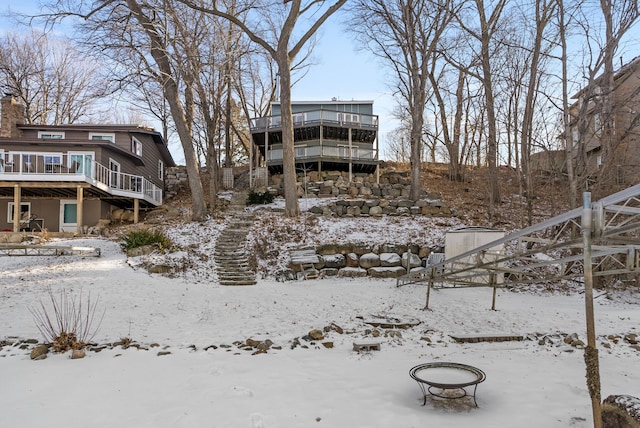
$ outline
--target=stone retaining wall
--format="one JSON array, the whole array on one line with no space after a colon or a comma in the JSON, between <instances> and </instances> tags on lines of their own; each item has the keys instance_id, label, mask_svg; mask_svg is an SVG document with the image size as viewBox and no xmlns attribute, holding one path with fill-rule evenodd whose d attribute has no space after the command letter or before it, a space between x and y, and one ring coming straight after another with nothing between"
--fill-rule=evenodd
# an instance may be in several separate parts
<instances>
[{"instance_id":1,"label":"stone retaining wall","mask_svg":"<svg viewBox=\"0 0 640 428\"><path fill-rule=\"evenodd\" d=\"M390 200L386 199L343 199L321 206L315 206L309 209L309 212L320 215L328 216L349 217L380 217L384 215L395 216L406 216L421 215L443 217L451 216L453 212L440 200L431 200L423 199L415 201L407 199Z\"/></svg>"},{"instance_id":2,"label":"stone retaining wall","mask_svg":"<svg viewBox=\"0 0 640 428\"><path fill-rule=\"evenodd\" d=\"M436 249L425 247L389 244L384 244L374 247L369 247L353 245L327 245L316 248L315 254L302 261L290 262L287 267L290 272L298 273L312 265L323 276L365 277L384 278L397 278L407 273L407 269L424 266L428 256L433 250L442 251L441 247ZM290 278L296 275L289 275Z\"/></svg>"},{"instance_id":3,"label":"stone retaining wall","mask_svg":"<svg viewBox=\"0 0 640 428\"><path fill-rule=\"evenodd\" d=\"M327 171L320 172L312 171L308 173L299 173L297 177L297 193L299 197L314 198L341 198L322 207L313 207L309 211L317 215L347 217L373 216L380 217L385 215L394 216L405 216L420 215L444 217L453 215L451 211L437 195L424 194L422 198L414 201L409 199L410 185L408 173L391 171L381 173L379 183L375 174L353 174L351 183L347 172ZM167 168L165 176L166 193L165 197L169 198L179 192L181 187L188 186L188 178L184 166ZM269 177L269 186L255 191L263 192L267 191L277 196L284 196L283 175L277 174Z\"/></svg>"}]
</instances>

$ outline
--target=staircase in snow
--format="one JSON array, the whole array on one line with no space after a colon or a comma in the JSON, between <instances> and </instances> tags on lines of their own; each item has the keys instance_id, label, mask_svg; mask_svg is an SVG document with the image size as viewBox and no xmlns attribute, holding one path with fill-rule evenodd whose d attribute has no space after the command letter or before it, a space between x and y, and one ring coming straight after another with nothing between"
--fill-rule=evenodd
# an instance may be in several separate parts
<instances>
[{"instance_id":1,"label":"staircase in snow","mask_svg":"<svg viewBox=\"0 0 640 428\"><path fill-rule=\"evenodd\" d=\"M253 222L253 215L244 211L246 200L246 194L240 193L234 193L231 201L228 220L225 228L220 234L217 240L214 251L214 259L217 266L218 279L221 285L230 286L255 285L257 281L255 273L250 266L246 249L246 238Z\"/></svg>"}]
</instances>

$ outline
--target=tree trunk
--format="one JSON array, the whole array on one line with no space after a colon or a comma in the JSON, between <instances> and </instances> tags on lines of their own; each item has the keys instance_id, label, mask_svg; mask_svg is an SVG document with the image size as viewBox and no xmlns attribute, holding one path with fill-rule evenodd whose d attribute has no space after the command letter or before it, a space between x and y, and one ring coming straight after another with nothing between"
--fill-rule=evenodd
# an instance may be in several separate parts
<instances>
[{"instance_id":1,"label":"tree trunk","mask_svg":"<svg viewBox=\"0 0 640 428\"><path fill-rule=\"evenodd\" d=\"M288 52L278 50L276 61L277 61L280 75L280 97L283 151L283 178L285 202L285 216L292 217L297 217L300 213L297 192L297 178L295 166L294 134L293 127L291 103L291 91L290 58Z\"/></svg>"},{"instance_id":2,"label":"tree trunk","mask_svg":"<svg viewBox=\"0 0 640 428\"><path fill-rule=\"evenodd\" d=\"M180 101L178 86L172 75L172 70L167 55L167 50L161 38L148 17L142 11L141 7L136 0L126 0L127 5L144 30L151 43L151 54L164 78L161 82L163 93L169 105L172 117L183 148L188 179L192 200L192 221L203 221L207 214L204 192L200 176L197 159L193 145L190 129L183 106Z\"/></svg>"}]
</instances>

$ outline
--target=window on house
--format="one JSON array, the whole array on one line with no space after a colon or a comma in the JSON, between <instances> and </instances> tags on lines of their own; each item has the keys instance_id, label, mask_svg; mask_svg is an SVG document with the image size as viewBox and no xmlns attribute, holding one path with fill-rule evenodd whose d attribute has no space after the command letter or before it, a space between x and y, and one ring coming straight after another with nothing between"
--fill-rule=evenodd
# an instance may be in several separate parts
<instances>
[{"instance_id":1,"label":"window on house","mask_svg":"<svg viewBox=\"0 0 640 428\"><path fill-rule=\"evenodd\" d=\"M306 113L295 113L297 114L293 114L292 119L293 117L293 123L296 124L301 124L305 122L307 118L307 117Z\"/></svg>"},{"instance_id":2,"label":"window on house","mask_svg":"<svg viewBox=\"0 0 640 428\"><path fill-rule=\"evenodd\" d=\"M162 160L158 160L158 178L159 180L163 180L164 178L164 164Z\"/></svg>"},{"instance_id":3,"label":"window on house","mask_svg":"<svg viewBox=\"0 0 640 428\"><path fill-rule=\"evenodd\" d=\"M22 171L26 173L32 173L37 171L35 171L36 165L36 155L28 154L23 154L22 157L23 170Z\"/></svg>"},{"instance_id":4,"label":"window on house","mask_svg":"<svg viewBox=\"0 0 640 428\"><path fill-rule=\"evenodd\" d=\"M121 168L120 163L110 158L109 160L110 180L110 187L115 188L121 188L121 177L120 170Z\"/></svg>"},{"instance_id":5,"label":"window on house","mask_svg":"<svg viewBox=\"0 0 640 428\"><path fill-rule=\"evenodd\" d=\"M359 123L360 120L359 115L355 114L347 113L338 113L338 121L344 123Z\"/></svg>"},{"instance_id":6,"label":"window on house","mask_svg":"<svg viewBox=\"0 0 640 428\"><path fill-rule=\"evenodd\" d=\"M38 138L43 139L63 139L65 138L65 134L64 132L52 131L38 131Z\"/></svg>"},{"instance_id":7,"label":"window on house","mask_svg":"<svg viewBox=\"0 0 640 428\"><path fill-rule=\"evenodd\" d=\"M133 136L132 139L131 149L133 153L139 156L142 156L142 142Z\"/></svg>"},{"instance_id":8,"label":"window on house","mask_svg":"<svg viewBox=\"0 0 640 428\"><path fill-rule=\"evenodd\" d=\"M46 154L43 156L44 160L45 172L47 173L60 172L62 164L62 154Z\"/></svg>"},{"instance_id":9,"label":"window on house","mask_svg":"<svg viewBox=\"0 0 640 428\"><path fill-rule=\"evenodd\" d=\"M31 209L31 202L21 202L20 205L20 220L26 220L30 218L31 214L30 207ZM13 201L8 203L7 219L7 223L14 223L14 205Z\"/></svg>"},{"instance_id":10,"label":"window on house","mask_svg":"<svg viewBox=\"0 0 640 428\"><path fill-rule=\"evenodd\" d=\"M115 143L115 134L111 133L89 133L89 140L110 141L111 143Z\"/></svg>"},{"instance_id":11,"label":"window on house","mask_svg":"<svg viewBox=\"0 0 640 428\"><path fill-rule=\"evenodd\" d=\"M594 116L593 120L594 126L594 132L596 136L600 137L602 132L602 122L600 113L595 113Z\"/></svg>"}]
</instances>

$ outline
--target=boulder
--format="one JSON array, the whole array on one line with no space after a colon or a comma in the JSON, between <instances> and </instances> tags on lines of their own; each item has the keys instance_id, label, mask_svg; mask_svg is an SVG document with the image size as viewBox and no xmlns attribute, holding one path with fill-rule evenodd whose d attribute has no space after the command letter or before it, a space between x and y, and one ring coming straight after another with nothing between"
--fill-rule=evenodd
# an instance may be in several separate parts
<instances>
[{"instance_id":1,"label":"boulder","mask_svg":"<svg viewBox=\"0 0 640 428\"><path fill-rule=\"evenodd\" d=\"M373 206L369 208L369 215L376 217L378 217L382 216L383 212L383 208L382 208L379 206Z\"/></svg>"},{"instance_id":2,"label":"boulder","mask_svg":"<svg viewBox=\"0 0 640 428\"><path fill-rule=\"evenodd\" d=\"M359 267L359 258L357 254L353 252L347 254L345 258L347 268L348 267Z\"/></svg>"},{"instance_id":3,"label":"boulder","mask_svg":"<svg viewBox=\"0 0 640 428\"><path fill-rule=\"evenodd\" d=\"M418 267L422 265L422 261L418 255L413 253L405 252L402 256L402 265L405 269L410 268Z\"/></svg>"},{"instance_id":4,"label":"boulder","mask_svg":"<svg viewBox=\"0 0 640 428\"><path fill-rule=\"evenodd\" d=\"M383 267L388 267L401 266L402 261L400 256L396 253L392 253L386 252L380 254L380 265Z\"/></svg>"},{"instance_id":5,"label":"boulder","mask_svg":"<svg viewBox=\"0 0 640 428\"><path fill-rule=\"evenodd\" d=\"M4 232L0 234L0 242L3 243L20 244L23 240L23 233Z\"/></svg>"},{"instance_id":6,"label":"boulder","mask_svg":"<svg viewBox=\"0 0 640 428\"><path fill-rule=\"evenodd\" d=\"M84 351L82 350L73 350L70 357L72 359L81 359L85 357L86 355Z\"/></svg>"},{"instance_id":7,"label":"boulder","mask_svg":"<svg viewBox=\"0 0 640 428\"><path fill-rule=\"evenodd\" d=\"M154 244L149 244L151 245L146 245L134 248L128 249L127 252L127 256L130 257L136 257L148 255L152 253L158 249L158 247Z\"/></svg>"},{"instance_id":8,"label":"boulder","mask_svg":"<svg viewBox=\"0 0 640 428\"><path fill-rule=\"evenodd\" d=\"M640 428L640 401L637 397L626 395L611 395L604 400L602 406L602 424L603 428Z\"/></svg>"},{"instance_id":9,"label":"boulder","mask_svg":"<svg viewBox=\"0 0 640 428\"><path fill-rule=\"evenodd\" d=\"M368 269L374 267L380 266L381 263L380 256L374 253L368 253L361 256L359 262L360 267L364 269Z\"/></svg>"},{"instance_id":10,"label":"boulder","mask_svg":"<svg viewBox=\"0 0 640 428\"><path fill-rule=\"evenodd\" d=\"M340 269L337 276L356 278L362 277L366 277L367 275L367 270L360 268L350 267L347 267Z\"/></svg>"},{"instance_id":11,"label":"boulder","mask_svg":"<svg viewBox=\"0 0 640 428\"><path fill-rule=\"evenodd\" d=\"M161 264L155 264L148 267L147 270L150 274L168 274L172 272L173 271L173 267L169 265L160 263Z\"/></svg>"},{"instance_id":12,"label":"boulder","mask_svg":"<svg viewBox=\"0 0 640 428\"><path fill-rule=\"evenodd\" d=\"M328 277L337 276L339 271L339 269L335 268L324 268L320 270L320 273L321 277Z\"/></svg>"},{"instance_id":13,"label":"boulder","mask_svg":"<svg viewBox=\"0 0 640 428\"><path fill-rule=\"evenodd\" d=\"M373 267L367 270L368 274L373 278L397 278L405 274L407 270L400 266L395 266L393 267Z\"/></svg>"},{"instance_id":14,"label":"boulder","mask_svg":"<svg viewBox=\"0 0 640 428\"><path fill-rule=\"evenodd\" d=\"M333 254L329 255L321 256L324 262L324 266L328 268L341 268L346 266L345 256L341 254Z\"/></svg>"},{"instance_id":15,"label":"boulder","mask_svg":"<svg viewBox=\"0 0 640 428\"><path fill-rule=\"evenodd\" d=\"M31 350L30 357L33 360L41 360L46 358L49 351L49 346L47 345L39 345L35 347Z\"/></svg>"},{"instance_id":16,"label":"boulder","mask_svg":"<svg viewBox=\"0 0 640 428\"><path fill-rule=\"evenodd\" d=\"M355 217L360 216L361 212L361 208L358 206L351 206L347 207L346 215L349 216L353 216Z\"/></svg>"},{"instance_id":17,"label":"boulder","mask_svg":"<svg viewBox=\"0 0 640 428\"><path fill-rule=\"evenodd\" d=\"M314 340L322 340L324 339L324 335L322 331L323 330L315 329L313 330L311 330L308 334L309 337Z\"/></svg>"}]
</instances>

